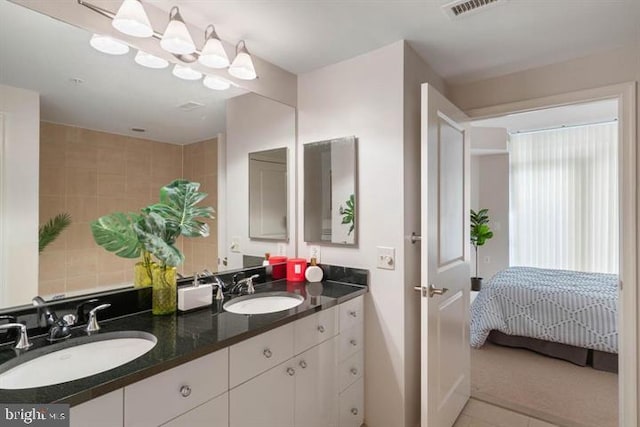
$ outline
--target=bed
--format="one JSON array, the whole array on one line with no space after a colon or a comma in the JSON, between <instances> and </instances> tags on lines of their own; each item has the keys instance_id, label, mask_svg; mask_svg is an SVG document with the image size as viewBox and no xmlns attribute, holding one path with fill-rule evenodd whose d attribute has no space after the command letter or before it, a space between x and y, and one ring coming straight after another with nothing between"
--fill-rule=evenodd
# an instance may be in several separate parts
<instances>
[{"instance_id":1,"label":"bed","mask_svg":"<svg viewBox=\"0 0 640 427\"><path fill-rule=\"evenodd\" d=\"M471 307L471 345L475 348L481 347L487 339L497 344L525 348L582 365L591 364L594 368L617 372L618 335L617 330L618 275L522 267L510 267L496 274L482 289Z\"/></svg>"}]
</instances>

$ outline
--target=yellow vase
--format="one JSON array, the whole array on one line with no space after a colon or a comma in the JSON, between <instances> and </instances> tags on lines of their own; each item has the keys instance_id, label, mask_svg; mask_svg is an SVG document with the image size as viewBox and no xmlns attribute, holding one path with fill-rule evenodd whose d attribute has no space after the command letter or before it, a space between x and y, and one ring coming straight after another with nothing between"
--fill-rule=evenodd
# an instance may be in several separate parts
<instances>
[{"instance_id":1,"label":"yellow vase","mask_svg":"<svg viewBox=\"0 0 640 427\"><path fill-rule=\"evenodd\" d=\"M152 269L153 284L152 295L152 313L155 315L165 315L174 313L177 308L177 269L174 267L155 265Z\"/></svg>"},{"instance_id":2,"label":"yellow vase","mask_svg":"<svg viewBox=\"0 0 640 427\"><path fill-rule=\"evenodd\" d=\"M151 255L147 252L143 252L141 261L137 262L134 267L134 287L139 288L148 287L152 285L152 267L156 264L151 261Z\"/></svg>"}]
</instances>

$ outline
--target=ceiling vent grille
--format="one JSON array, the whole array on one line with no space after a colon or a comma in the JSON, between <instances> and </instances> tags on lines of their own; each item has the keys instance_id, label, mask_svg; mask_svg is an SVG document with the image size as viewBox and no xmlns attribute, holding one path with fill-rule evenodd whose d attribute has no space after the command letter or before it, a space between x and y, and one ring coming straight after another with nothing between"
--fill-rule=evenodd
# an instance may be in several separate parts
<instances>
[{"instance_id":1,"label":"ceiling vent grille","mask_svg":"<svg viewBox=\"0 0 640 427\"><path fill-rule=\"evenodd\" d=\"M456 19L474 14L487 9L490 7L506 2L508 0L457 0L442 6L444 13L452 19Z\"/></svg>"},{"instance_id":2,"label":"ceiling vent grille","mask_svg":"<svg viewBox=\"0 0 640 427\"><path fill-rule=\"evenodd\" d=\"M200 108L204 106L205 105L194 101L190 101L178 106L180 110L188 112Z\"/></svg>"}]
</instances>

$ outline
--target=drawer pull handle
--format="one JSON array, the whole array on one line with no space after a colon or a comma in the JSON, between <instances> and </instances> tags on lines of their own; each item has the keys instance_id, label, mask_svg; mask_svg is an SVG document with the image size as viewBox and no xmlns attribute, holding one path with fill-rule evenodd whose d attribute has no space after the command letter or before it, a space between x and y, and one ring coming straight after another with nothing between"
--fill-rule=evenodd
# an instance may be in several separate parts
<instances>
[{"instance_id":1,"label":"drawer pull handle","mask_svg":"<svg viewBox=\"0 0 640 427\"><path fill-rule=\"evenodd\" d=\"M355 368L351 368L350 372L351 372L352 375L356 376L358 374L358 370Z\"/></svg>"},{"instance_id":2,"label":"drawer pull handle","mask_svg":"<svg viewBox=\"0 0 640 427\"><path fill-rule=\"evenodd\" d=\"M355 339L351 339L350 342L351 345L356 346L357 346L357 341Z\"/></svg>"},{"instance_id":3,"label":"drawer pull handle","mask_svg":"<svg viewBox=\"0 0 640 427\"><path fill-rule=\"evenodd\" d=\"M353 415L358 415L359 412L357 408L353 408L352 407L351 412Z\"/></svg>"},{"instance_id":4,"label":"drawer pull handle","mask_svg":"<svg viewBox=\"0 0 640 427\"><path fill-rule=\"evenodd\" d=\"M318 328L317 328L320 333L324 333L325 331L325 327L323 325L319 325Z\"/></svg>"},{"instance_id":5,"label":"drawer pull handle","mask_svg":"<svg viewBox=\"0 0 640 427\"><path fill-rule=\"evenodd\" d=\"M268 348L263 351L263 355L267 358L271 358L272 357L272 353L270 349L269 350Z\"/></svg>"},{"instance_id":6,"label":"drawer pull handle","mask_svg":"<svg viewBox=\"0 0 640 427\"><path fill-rule=\"evenodd\" d=\"M289 367L286 371L289 376L291 376L295 375L295 370L293 368Z\"/></svg>"},{"instance_id":7,"label":"drawer pull handle","mask_svg":"<svg viewBox=\"0 0 640 427\"><path fill-rule=\"evenodd\" d=\"M350 311L347 313L351 316L355 318L357 317L357 312L353 310L351 311Z\"/></svg>"},{"instance_id":8,"label":"drawer pull handle","mask_svg":"<svg viewBox=\"0 0 640 427\"><path fill-rule=\"evenodd\" d=\"M307 368L307 364L306 361L302 360L303 361L300 361L299 365L302 369L306 369Z\"/></svg>"},{"instance_id":9,"label":"drawer pull handle","mask_svg":"<svg viewBox=\"0 0 640 427\"><path fill-rule=\"evenodd\" d=\"M180 388L180 393L184 398L189 397L192 391L190 387L187 385L185 385Z\"/></svg>"}]
</instances>

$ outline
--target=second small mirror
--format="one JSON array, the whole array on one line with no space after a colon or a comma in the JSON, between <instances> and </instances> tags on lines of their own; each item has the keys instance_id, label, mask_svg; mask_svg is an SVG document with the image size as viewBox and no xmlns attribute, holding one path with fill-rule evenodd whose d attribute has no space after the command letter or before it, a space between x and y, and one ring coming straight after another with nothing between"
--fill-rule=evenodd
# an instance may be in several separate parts
<instances>
[{"instance_id":1,"label":"second small mirror","mask_svg":"<svg viewBox=\"0 0 640 427\"><path fill-rule=\"evenodd\" d=\"M269 150L249 153L249 237L253 239L287 240L288 236L287 217L288 207L287 192L287 148Z\"/></svg>"},{"instance_id":2,"label":"second small mirror","mask_svg":"<svg viewBox=\"0 0 640 427\"><path fill-rule=\"evenodd\" d=\"M356 245L356 137L347 137L337 139L306 144L304 146L304 238L306 242L339 244L344 245Z\"/></svg>"}]
</instances>

